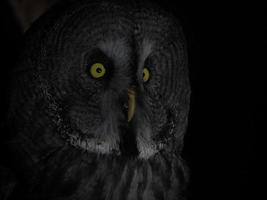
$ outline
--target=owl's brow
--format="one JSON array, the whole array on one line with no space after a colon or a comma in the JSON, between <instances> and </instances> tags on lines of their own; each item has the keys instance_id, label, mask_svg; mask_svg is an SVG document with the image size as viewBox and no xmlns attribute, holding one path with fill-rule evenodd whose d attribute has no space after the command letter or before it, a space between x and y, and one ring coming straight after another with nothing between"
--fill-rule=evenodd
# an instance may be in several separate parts
<instances>
[{"instance_id":1,"label":"owl's brow","mask_svg":"<svg viewBox=\"0 0 267 200\"><path fill-rule=\"evenodd\" d=\"M97 45L101 51L103 51L108 57L113 59L115 63L120 63L121 65L127 63L128 59L129 61L130 50L127 44L129 43L124 39L120 39L116 38L115 39L111 38L108 38L104 41L102 41Z\"/></svg>"},{"instance_id":2,"label":"owl's brow","mask_svg":"<svg viewBox=\"0 0 267 200\"><path fill-rule=\"evenodd\" d=\"M140 49L139 60L138 64L138 68L142 68L143 70L143 67L144 63L147 58L151 53L153 48L153 42L151 40L145 39L144 39L141 44L139 48Z\"/></svg>"}]
</instances>

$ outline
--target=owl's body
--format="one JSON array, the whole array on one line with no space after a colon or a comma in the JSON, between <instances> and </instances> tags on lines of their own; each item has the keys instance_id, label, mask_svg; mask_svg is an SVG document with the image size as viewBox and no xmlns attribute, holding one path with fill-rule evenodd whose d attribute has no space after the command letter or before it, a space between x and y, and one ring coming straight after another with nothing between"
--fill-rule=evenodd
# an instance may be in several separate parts
<instances>
[{"instance_id":1,"label":"owl's body","mask_svg":"<svg viewBox=\"0 0 267 200\"><path fill-rule=\"evenodd\" d=\"M9 123L17 134L12 144L12 151L18 155L16 173L21 184L15 190L12 198L39 199L112 199L116 200L139 199L150 200L155 199L183 199L183 191L187 181L187 174L180 155L183 144L183 138L187 123L190 90L188 78L186 50L181 28L174 18L150 3L119 1L92 1L80 0L56 6L39 19L26 34L25 50L23 52L14 76L14 82L9 115ZM133 98L134 103L129 103L129 97ZM129 94L130 89L134 94ZM129 118L130 109L132 114Z\"/></svg>"}]
</instances>

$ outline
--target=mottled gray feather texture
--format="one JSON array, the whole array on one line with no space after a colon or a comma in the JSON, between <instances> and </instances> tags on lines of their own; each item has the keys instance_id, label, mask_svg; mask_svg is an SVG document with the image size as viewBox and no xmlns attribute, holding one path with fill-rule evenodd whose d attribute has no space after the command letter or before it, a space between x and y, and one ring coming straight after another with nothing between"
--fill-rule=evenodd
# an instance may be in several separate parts
<instances>
[{"instance_id":1,"label":"mottled gray feather texture","mask_svg":"<svg viewBox=\"0 0 267 200\"><path fill-rule=\"evenodd\" d=\"M184 199L184 192L188 179L186 167L181 157L184 136L187 124L190 90L187 65L187 52L181 26L173 16L148 1L97 1L80 0L60 3L52 8L32 25L25 35L25 47L14 75L9 117L9 121L17 135L12 144L12 149L20 159L17 164L22 188L14 190L13 198L20 197L27 199L107 199L121 200L134 199L155 200L162 199L171 200L175 199L179 200ZM133 119L128 123L125 107L128 101L128 88L134 86L136 93L136 109ZM105 63L106 75L100 79L91 78L88 68L95 62ZM146 66L150 72L149 82L143 82L143 70Z\"/></svg>"}]
</instances>

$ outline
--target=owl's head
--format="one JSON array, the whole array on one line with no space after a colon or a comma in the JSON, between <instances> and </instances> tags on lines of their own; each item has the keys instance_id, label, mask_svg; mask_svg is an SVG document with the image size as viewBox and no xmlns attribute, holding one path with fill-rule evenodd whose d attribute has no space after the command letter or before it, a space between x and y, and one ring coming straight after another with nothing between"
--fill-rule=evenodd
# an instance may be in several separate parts
<instances>
[{"instance_id":1,"label":"owl's head","mask_svg":"<svg viewBox=\"0 0 267 200\"><path fill-rule=\"evenodd\" d=\"M190 89L188 76L186 48L181 26L171 14L163 11L153 4L148 2L106 1L90 1L82 0L61 6L56 7L38 20L26 34L28 41L30 59L26 63L35 67L36 84L44 92L43 99L50 105L47 107L50 118L57 127L57 132L71 145L87 151L108 154L128 155L143 158L148 158L160 151L180 151L183 143L183 138L187 123Z\"/></svg>"}]
</instances>

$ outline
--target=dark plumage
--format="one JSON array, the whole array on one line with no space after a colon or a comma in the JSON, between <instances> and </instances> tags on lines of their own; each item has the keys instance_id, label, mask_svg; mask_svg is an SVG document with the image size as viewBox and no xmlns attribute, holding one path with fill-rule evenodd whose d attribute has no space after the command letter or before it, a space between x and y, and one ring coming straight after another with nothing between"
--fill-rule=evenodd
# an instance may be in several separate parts
<instances>
[{"instance_id":1,"label":"dark plumage","mask_svg":"<svg viewBox=\"0 0 267 200\"><path fill-rule=\"evenodd\" d=\"M172 16L151 3L135 1L92 1L81 0L59 3L34 23L25 36L25 48L15 71L14 76L9 115L9 123L16 135L10 146L17 158L13 167L19 183L10 198L39 199L146 199L182 199L188 176L180 154L183 146L183 139L187 123L190 90L188 76L186 49L181 27ZM128 88L134 88L136 101L135 111L132 119L127 121ZM95 63L99 63L105 67L106 73L101 79L92 78L90 66ZM150 74L149 81L143 82L143 68L147 68Z\"/></svg>"}]
</instances>

